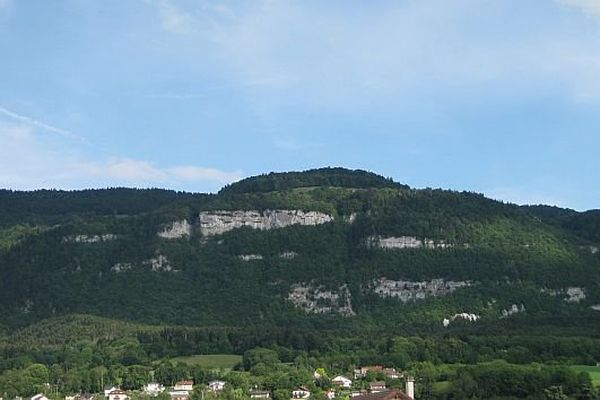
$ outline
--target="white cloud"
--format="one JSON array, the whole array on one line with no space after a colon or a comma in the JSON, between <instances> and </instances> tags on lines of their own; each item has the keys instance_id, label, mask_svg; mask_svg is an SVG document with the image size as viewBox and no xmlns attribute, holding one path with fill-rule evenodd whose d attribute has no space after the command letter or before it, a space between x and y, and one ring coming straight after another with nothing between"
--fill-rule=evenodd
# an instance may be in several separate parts
<instances>
[{"instance_id":1,"label":"white cloud","mask_svg":"<svg viewBox=\"0 0 600 400\"><path fill-rule=\"evenodd\" d=\"M600 17L600 0L555 0L559 3L567 5L573 7L578 8L588 15L596 17Z\"/></svg>"},{"instance_id":2,"label":"white cloud","mask_svg":"<svg viewBox=\"0 0 600 400\"><path fill-rule=\"evenodd\" d=\"M177 34L185 34L193 32L194 28L194 20L192 16L178 8L171 0L161 0L158 4L158 9L162 27L169 32Z\"/></svg>"},{"instance_id":3,"label":"white cloud","mask_svg":"<svg viewBox=\"0 0 600 400\"><path fill-rule=\"evenodd\" d=\"M207 7L204 2L194 3L184 11L170 3L160 3L164 20L163 26L170 31L192 33L197 47L186 49L197 53L200 60L208 54L217 55L219 77L226 76L240 92L247 94L250 106L260 110L262 101L268 107L280 107L286 102L344 111L413 106L419 97L435 92L448 96L477 92L494 99L494 92L529 91L534 94L540 87L562 91L575 100L600 101L600 87L596 78L600 73L600 35L580 35L560 18L561 9L551 2L543 4L544 18L531 29L527 12L522 12L522 3L518 1L499 2L475 0L441 0L386 2L345 8L336 7L334 2L315 2L258 0L248 3L222 2L220 7ZM583 9L588 14L600 15L600 0L554 0Z\"/></svg>"},{"instance_id":4,"label":"white cloud","mask_svg":"<svg viewBox=\"0 0 600 400\"><path fill-rule=\"evenodd\" d=\"M148 161L129 158L109 157L89 161L73 141L65 141L63 137L42 135L35 130L46 129L35 124L29 124L29 120L8 122L0 120L0 188L25 189L50 188L76 189L94 187L122 186L143 187L162 187L180 190L199 191L217 190L223 185L240 179L243 174L239 171L227 171L190 165L178 165L170 167L159 167Z\"/></svg>"}]
</instances>

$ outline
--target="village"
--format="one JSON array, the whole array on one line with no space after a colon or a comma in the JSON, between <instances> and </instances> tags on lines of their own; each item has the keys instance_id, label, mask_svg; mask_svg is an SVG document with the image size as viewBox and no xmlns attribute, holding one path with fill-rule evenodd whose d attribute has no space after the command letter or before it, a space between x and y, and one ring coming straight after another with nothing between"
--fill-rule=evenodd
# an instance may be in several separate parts
<instances>
[{"instance_id":1,"label":"village","mask_svg":"<svg viewBox=\"0 0 600 400\"><path fill-rule=\"evenodd\" d=\"M325 371L321 367L313 372L313 383L299 386L289 392L289 400L321 399L326 400L340 399L367 400L415 400L415 378L393 368L386 368L380 365L361 366L353 371L353 380L344 375L337 375L330 379L325 376ZM64 396L64 400L131 400L151 398L156 398L162 400L188 400L216 398L225 398L225 390L236 389L233 385L225 380L216 379L205 383L196 383L192 380L182 380L169 387L156 382L148 382L137 390L123 390L117 386L113 385L106 387L102 393L79 393ZM234 398L246 399L274 399L273 393L269 390L258 387L254 387L245 393L239 387ZM40 393L30 397L17 396L9 400L54 400L58 398L49 393ZM318 396L315 390L311 391L309 386L318 388ZM395 383L388 385L386 381ZM1 396L0 400L6 400Z\"/></svg>"}]
</instances>

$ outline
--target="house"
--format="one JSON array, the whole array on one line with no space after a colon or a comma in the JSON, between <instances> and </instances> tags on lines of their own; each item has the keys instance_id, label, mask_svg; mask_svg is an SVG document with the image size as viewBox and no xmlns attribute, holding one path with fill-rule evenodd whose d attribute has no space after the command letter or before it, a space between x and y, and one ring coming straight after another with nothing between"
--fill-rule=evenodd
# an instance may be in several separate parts
<instances>
[{"instance_id":1,"label":"house","mask_svg":"<svg viewBox=\"0 0 600 400\"><path fill-rule=\"evenodd\" d=\"M185 390L176 390L169 392L169 393L171 400L189 400L190 394L190 392Z\"/></svg>"},{"instance_id":2,"label":"house","mask_svg":"<svg viewBox=\"0 0 600 400\"><path fill-rule=\"evenodd\" d=\"M335 391L331 390L327 390L325 393L326 398L329 400L333 400L336 396Z\"/></svg>"},{"instance_id":3,"label":"house","mask_svg":"<svg viewBox=\"0 0 600 400\"><path fill-rule=\"evenodd\" d=\"M383 372L384 368L380 365L374 365L372 366L364 366L354 370L354 377L355 379L364 378L367 374L369 372Z\"/></svg>"},{"instance_id":4,"label":"house","mask_svg":"<svg viewBox=\"0 0 600 400\"><path fill-rule=\"evenodd\" d=\"M180 381L176 383L174 387L174 391L184 391L191 392L193 389L194 382L185 380L184 381Z\"/></svg>"},{"instance_id":5,"label":"house","mask_svg":"<svg viewBox=\"0 0 600 400\"><path fill-rule=\"evenodd\" d=\"M296 389L292 391L292 398L297 399L306 399L310 397L311 393L305 386L301 386Z\"/></svg>"},{"instance_id":6,"label":"house","mask_svg":"<svg viewBox=\"0 0 600 400\"><path fill-rule=\"evenodd\" d=\"M355 390L350 393L350 397L352 398L364 395L368 393L368 391L366 390Z\"/></svg>"},{"instance_id":7,"label":"house","mask_svg":"<svg viewBox=\"0 0 600 400\"><path fill-rule=\"evenodd\" d=\"M50 400L43 394L36 394L29 399L31 400Z\"/></svg>"},{"instance_id":8,"label":"house","mask_svg":"<svg viewBox=\"0 0 600 400\"><path fill-rule=\"evenodd\" d=\"M223 391L226 384L226 382L218 380L214 380L208 383L208 389L213 392Z\"/></svg>"},{"instance_id":9,"label":"house","mask_svg":"<svg viewBox=\"0 0 600 400\"><path fill-rule=\"evenodd\" d=\"M354 397L353 396L353 400L415 400L402 391L398 389L392 389L390 390L385 390L380 392L374 393L370 393Z\"/></svg>"},{"instance_id":10,"label":"house","mask_svg":"<svg viewBox=\"0 0 600 400\"><path fill-rule=\"evenodd\" d=\"M271 398L270 397L270 392L268 391L254 389L250 391L250 398L267 399Z\"/></svg>"},{"instance_id":11,"label":"house","mask_svg":"<svg viewBox=\"0 0 600 400\"><path fill-rule=\"evenodd\" d=\"M159 394L165 391L165 387L161 384L157 383L148 383L142 387L142 392L145 394L153 397L157 397L158 395Z\"/></svg>"},{"instance_id":12,"label":"house","mask_svg":"<svg viewBox=\"0 0 600 400\"><path fill-rule=\"evenodd\" d=\"M109 387L105 387L104 392L104 396L107 397L108 397L110 392L117 390L119 390L121 389L115 386L111 386Z\"/></svg>"},{"instance_id":13,"label":"house","mask_svg":"<svg viewBox=\"0 0 600 400\"><path fill-rule=\"evenodd\" d=\"M337 386L344 388L350 388L352 385L352 380L350 380L350 379L340 375L341 376L337 376L331 381L332 385Z\"/></svg>"},{"instance_id":14,"label":"house","mask_svg":"<svg viewBox=\"0 0 600 400\"><path fill-rule=\"evenodd\" d=\"M396 369L394 368L384 368L383 372L386 376L387 377L393 379L399 379L403 377L403 374L400 372L396 371Z\"/></svg>"},{"instance_id":15,"label":"house","mask_svg":"<svg viewBox=\"0 0 600 400\"><path fill-rule=\"evenodd\" d=\"M85 394L78 394L71 396L65 396L65 400L93 400L95 399L95 395L87 393Z\"/></svg>"},{"instance_id":16,"label":"house","mask_svg":"<svg viewBox=\"0 0 600 400\"><path fill-rule=\"evenodd\" d=\"M374 381L376 382L371 382L369 386L370 390L371 393L375 393L380 392L386 389L387 387L385 382L383 381Z\"/></svg>"},{"instance_id":17,"label":"house","mask_svg":"<svg viewBox=\"0 0 600 400\"><path fill-rule=\"evenodd\" d=\"M128 400L129 398L124 390L116 389L108 393L108 400Z\"/></svg>"}]
</instances>

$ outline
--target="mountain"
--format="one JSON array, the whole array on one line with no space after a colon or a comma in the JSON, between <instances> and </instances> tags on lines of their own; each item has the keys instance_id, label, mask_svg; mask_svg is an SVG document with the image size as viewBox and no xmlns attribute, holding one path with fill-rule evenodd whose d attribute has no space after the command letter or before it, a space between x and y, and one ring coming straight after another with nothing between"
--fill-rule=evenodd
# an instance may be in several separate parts
<instances>
[{"instance_id":1,"label":"mountain","mask_svg":"<svg viewBox=\"0 0 600 400\"><path fill-rule=\"evenodd\" d=\"M476 193L429 189L414 189L367 171L325 168L301 172L275 173L249 178L227 186L216 194L194 194L161 190L115 189L75 191L0 192L0 331L6 332L51 318L73 315L87 315L148 324L238 328L293 327L320 330L380 329L411 333L468 330L573 329L591 334L600 334L600 211L579 212L547 206L521 207L492 200Z\"/></svg>"}]
</instances>

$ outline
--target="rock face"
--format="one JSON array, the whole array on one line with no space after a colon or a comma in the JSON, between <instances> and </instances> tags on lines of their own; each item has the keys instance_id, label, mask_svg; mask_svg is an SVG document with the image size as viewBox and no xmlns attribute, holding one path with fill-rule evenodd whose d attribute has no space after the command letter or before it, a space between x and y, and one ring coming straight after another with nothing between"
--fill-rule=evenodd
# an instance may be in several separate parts
<instances>
[{"instance_id":1,"label":"rock face","mask_svg":"<svg viewBox=\"0 0 600 400\"><path fill-rule=\"evenodd\" d=\"M177 272L170 263L166 256L162 255L163 254L159 254L155 257L150 259L143 262L144 265L148 265L153 272Z\"/></svg>"},{"instance_id":2,"label":"rock face","mask_svg":"<svg viewBox=\"0 0 600 400\"><path fill-rule=\"evenodd\" d=\"M109 241L117 239L117 235L112 234L92 235L82 234L78 234L80 235L75 235L64 237L63 240L65 242L86 243L87 244L103 242Z\"/></svg>"},{"instance_id":3,"label":"rock face","mask_svg":"<svg viewBox=\"0 0 600 400\"><path fill-rule=\"evenodd\" d=\"M279 254L279 258L289 260L296 258L298 254L296 252L292 251L286 251Z\"/></svg>"},{"instance_id":4,"label":"rock face","mask_svg":"<svg viewBox=\"0 0 600 400\"><path fill-rule=\"evenodd\" d=\"M130 263L116 263L111 267L111 271L117 273L119 273L127 271L132 269L132 264Z\"/></svg>"},{"instance_id":5,"label":"rock face","mask_svg":"<svg viewBox=\"0 0 600 400\"><path fill-rule=\"evenodd\" d=\"M192 232L192 225L185 219L181 221L175 221L171 223L171 225L166 228L162 231L158 233L159 237L167 239L178 239L183 237L187 237L191 236Z\"/></svg>"},{"instance_id":6,"label":"rock face","mask_svg":"<svg viewBox=\"0 0 600 400\"><path fill-rule=\"evenodd\" d=\"M442 323L444 327L449 327L450 323L458 319L459 319L470 322L475 322L480 319L480 316L472 313L458 313L449 318L444 318L442 322Z\"/></svg>"},{"instance_id":7,"label":"rock face","mask_svg":"<svg viewBox=\"0 0 600 400\"><path fill-rule=\"evenodd\" d=\"M516 304L512 304L510 308L502 310L502 313L500 318L506 318L512 315L520 313L527 311L526 310L523 304L520 304L518 307Z\"/></svg>"},{"instance_id":8,"label":"rock face","mask_svg":"<svg viewBox=\"0 0 600 400\"><path fill-rule=\"evenodd\" d=\"M411 301L420 300L429 297L443 296L451 293L460 288L471 286L473 282L467 281L447 281L443 279L433 279L429 281L418 281L390 280L383 277L373 281L373 291L378 295L382 297L396 297L405 303Z\"/></svg>"},{"instance_id":9,"label":"rock face","mask_svg":"<svg viewBox=\"0 0 600 400\"><path fill-rule=\"evenodd\" d=\"M255 229L265 230L281 228L293 225L302 225L313 226L322 224L333 221L333 217L326 214L314 211L288 210L266 210L262 213L254 210L248 211L206 211L200 213L199 218L200 232L205 236L212 236L221 234L238 228L247 227Z\"/></svg>"},{"instance_id":10,"label":"rock face","mask_svg":"<svg viewBox=\"0 0 600 400\"><path fill-rule=\"evenodd\" d=\"M552 296L564 296L563 299L565 302L574 303L578 303L586 299L585 289L581 287L566 287L568 288L556 289L545 289L547 288L541 290L542 293L546 293Z\"/></svg>"},{"instance_id":11,"label":"rock face","mask_svg":"<svg viewBox=\"0 0 600 400\"><path fill-rule=\"evenodd\" d=\"M565 301L570 302L578 303L586 298L586 295L584 289L580 287L568 287L566 291L566 296L564 299Z\"/></svg>"},{"instance_id":12,"label":"rock face","mask_svg":"<svg viewBox=\"0 0 600 400\"><path fill-rule=\"evenodd\" d=\"M262 260L263 258L263 256L259 254L242 254L244 255L239 255L238 258L243 261Z\"/></svg>"},{"instance_id":13,"label":"rock face","mask_svg":"<svg viewBox=\"0 0 600 400\"><path fill-rule=\"evenodd\" d=\"M452 247L453 246L442 241L437 242L433 240L425 238L423 241L415 237L408 236L392 237L371 236L366 239L367 246L388 249L413 249L417 248L436 249L440 249Z\"/></svg>"},{"instance_id":14,"label":"rock face","mask_svg":"<svg viewBox=\"0 0 600 400\"><path fill-rule=\"evenodd\" d=\"M297 307L308 313L314 313L318 314L327 313L337 313L343 316L350 316L355 315L351 305L351 294L348 289L347 285L342 285L335 291L328 290L321 286L314 283L307 284L303 283L298 283L291 286L291 290L287 298Z\"/></svg>"}]
</instances>

